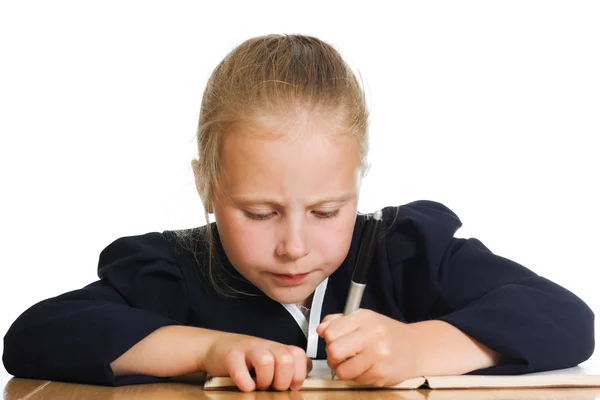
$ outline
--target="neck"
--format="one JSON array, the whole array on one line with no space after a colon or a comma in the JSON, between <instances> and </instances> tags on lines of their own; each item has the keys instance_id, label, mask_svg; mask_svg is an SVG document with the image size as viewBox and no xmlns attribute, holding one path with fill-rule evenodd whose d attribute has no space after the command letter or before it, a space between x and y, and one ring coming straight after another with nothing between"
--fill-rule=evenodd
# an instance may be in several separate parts
<instances>
[{"instance_id":1,"label":"neck","mask_svg":"<svg viewBox=\"0 0 600 400\"><path fill-rule=\"evenodd\" d=\"M311 295L302 302L296 304L303 306L307 308L310 308L312 303L313 295L312 293Z\"/></svg>"}]
</instances>

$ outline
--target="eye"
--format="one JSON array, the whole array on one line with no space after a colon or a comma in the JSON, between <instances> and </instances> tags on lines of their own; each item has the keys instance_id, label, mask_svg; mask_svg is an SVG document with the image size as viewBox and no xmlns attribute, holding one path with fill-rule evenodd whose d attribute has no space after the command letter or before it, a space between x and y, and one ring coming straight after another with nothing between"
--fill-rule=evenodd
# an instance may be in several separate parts
<instances>
[{"instance_id":1,"label":"eye","mask_svg":"<svg viewBox=\"0 0 600 400\"><path fill-rule=\"evenodd\" d=\"M329 212L315 211L313 211L314 215L321 219L333 218L339 214L339 209L334 211Z\"/></svg>"},{"instance_id":2,"label":"eye","mask_svg":"<svg viewBox=\"0 0 600 400\"><path fill-rule=\"evenodd\" d=\"M256 214L245 211L244 210L245 215L249 218L255 220L265 220L270 219L274 214L275 216L275 212L268 213L264 214Z\"/></svg>"}]
</instances>

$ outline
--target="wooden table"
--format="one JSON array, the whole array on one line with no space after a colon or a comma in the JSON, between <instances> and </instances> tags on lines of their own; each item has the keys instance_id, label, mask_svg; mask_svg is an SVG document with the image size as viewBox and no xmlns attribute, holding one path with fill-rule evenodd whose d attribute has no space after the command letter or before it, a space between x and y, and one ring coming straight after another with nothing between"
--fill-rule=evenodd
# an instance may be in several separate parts
<instances>
[{"instance_id":1,"label":"wooden table","mask_svg":"<svg viewBox=\"0 0 600 400\"><path fill-rule=\"evenodd\" d=\"M122 399L153 400L171 399L176 400L255 400L313 400L328 399L347 400L358 399L405 400L494 399L539 399L600 400L600 388L570 389L529 389L517 390L507 389L485 390L363 390L278 392L259 392L247 393L223 391L203 391L200 385L189 383L168 383L114 387L97 386L38 380L19 379L13 378L4 384L3 399L8 400L33 400L50 399L73 400L77 399L96 400L105 399L118 400Z\"/></svg>"}]
</instances>

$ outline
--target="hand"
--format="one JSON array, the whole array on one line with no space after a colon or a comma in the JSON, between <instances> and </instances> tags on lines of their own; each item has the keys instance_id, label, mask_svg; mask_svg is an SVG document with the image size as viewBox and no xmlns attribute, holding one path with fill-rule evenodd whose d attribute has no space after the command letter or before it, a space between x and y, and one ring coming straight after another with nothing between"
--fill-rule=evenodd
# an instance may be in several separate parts
<instances>
[{"instance_id":1,"label":"hand","mask_svg":"<svg viewBox=\"0 0 600 400\"><path fill-rule=\"evenodd\" d=\"M378 386L385 386L399 383L409 378L417 376L416 357L415 346L417 339L412 333L410 325L398 321L367 309L360 309L348 315L334 314L326 316L317 328L317 333L326 340L327 363L329 367L333 369L339 378L345 380L353 380L362 384L370 384Z\"/></svg>"},{"instance_id":2,"label":"hand","mask_svg":"<svg viewBox=\"0 0 600 400\"><path fill-rule=\"evenodd\" d=\"M240 390L247 392L257 389L265 390L271 387L277 390L298 390L312 367L311 361L306 355L305 351L301 348L250 336L221 332L209 348L202 363L204 370L213 376L230 376ZM253 368L255 375L255 380L253 380L250 373Z\"/></svg>"}]
</instances>

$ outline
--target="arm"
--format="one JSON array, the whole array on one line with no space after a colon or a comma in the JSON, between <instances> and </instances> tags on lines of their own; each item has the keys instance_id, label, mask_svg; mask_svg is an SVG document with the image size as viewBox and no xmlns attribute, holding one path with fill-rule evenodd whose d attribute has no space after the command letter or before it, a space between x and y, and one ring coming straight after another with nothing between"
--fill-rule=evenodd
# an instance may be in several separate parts
<instances>
[{"instance_id":1,"label":"arm","mask_svg":"<svg viewBox=\"0 0 600 400\"><path fill-rule=\"evenodd\" d=\"M164 326L184 324L189 313L184 282L169 245L160 234L150 234L137 237L122 238L109 245L100 255L99 274L102 279L83 288L41 302L28 309L14 322L4 337L4 347L3 362L8 372L18 377L67 381L109 385L156 382L162 379L149 376L127 376L115 377L109 364L151 333Z\"/></svg>"},{"instance_id":2,"label":"arm","mask_svg":"<svg viewBox=\"0 0 600 400\"><path fill-rule=\"evenodd\" d=\"M442 266L446 271L438 271L446 277L437 300L429 311L429 317L447 322L505 357L502 365L486 369L485 373L522 373L573 367L590 357L594 349L594 313L585 303L570 291L534 273L517 263L493 254L477 239L455 239L451 247L447 261Z\"/></svg>"},{"instance_id":3,"label":"arm","mask_svg":"<svg viewBox=\"0 0 600 400\"><path fill-rule=\"evenodd\" d=\"M160 234L151 234L117 240L102 252L100 259L100 280L84 288L38 303L22 314L12 325L5 337L3 361L8 372L19 377L111 385L159 382L171 377L204 370L214 376L230 376L240 389L246 391L271 387L281 390L298 388L306 377L307 359L305 352L300 348L249 336L185 326L189 313L189 308L184 281L168 244ZM250 375L250 369L254 369L256 382Z\"/></svg>"},{"instance_id":4,"label":"arm","mask_svg":"<svg viewBox=\"0 0 600 400\"><path fill-rule=\"evenodd\" d=\"M501 355L495 366L474 370L479 374L515 374L572 367L589 358L594 349L594 313L583 301L570 291L536 274L522 265L494 254L478 240L455 238L454 233L462 225L457 216L445 206L434 202L418 201L383 215L387 221L384 257L379 258L386 264L378 284L385 288L391 282L395 283L390 292L399 308L398 318L411 323L435 320L448 323L481 345ZM436 343L435 332L432 327L432 336L427 335L432 343ZM463 363L461 357L447 360L452 363ZM440 337L441 347L444 339Z\"/></svg>"},{"instance_id":5,"label":"arm","mask_svg":"<svg viewBox=\"0 0 600 400\"><path fill-rule=\"evenodd\" d=\"M162 380L151 376L129 376L115 377L109 364L137 343L158 329L166 326L180 324L175 315L166 316L128 306L123 298L112 288L107 286L102 282L97 282L86 288L64 294L55 298L49 299L35 305L21 315L13 324L4 338L4 348L3 361L8 372L18 377L110 385L156 382Z\"/></svg>"}]
</instances>

